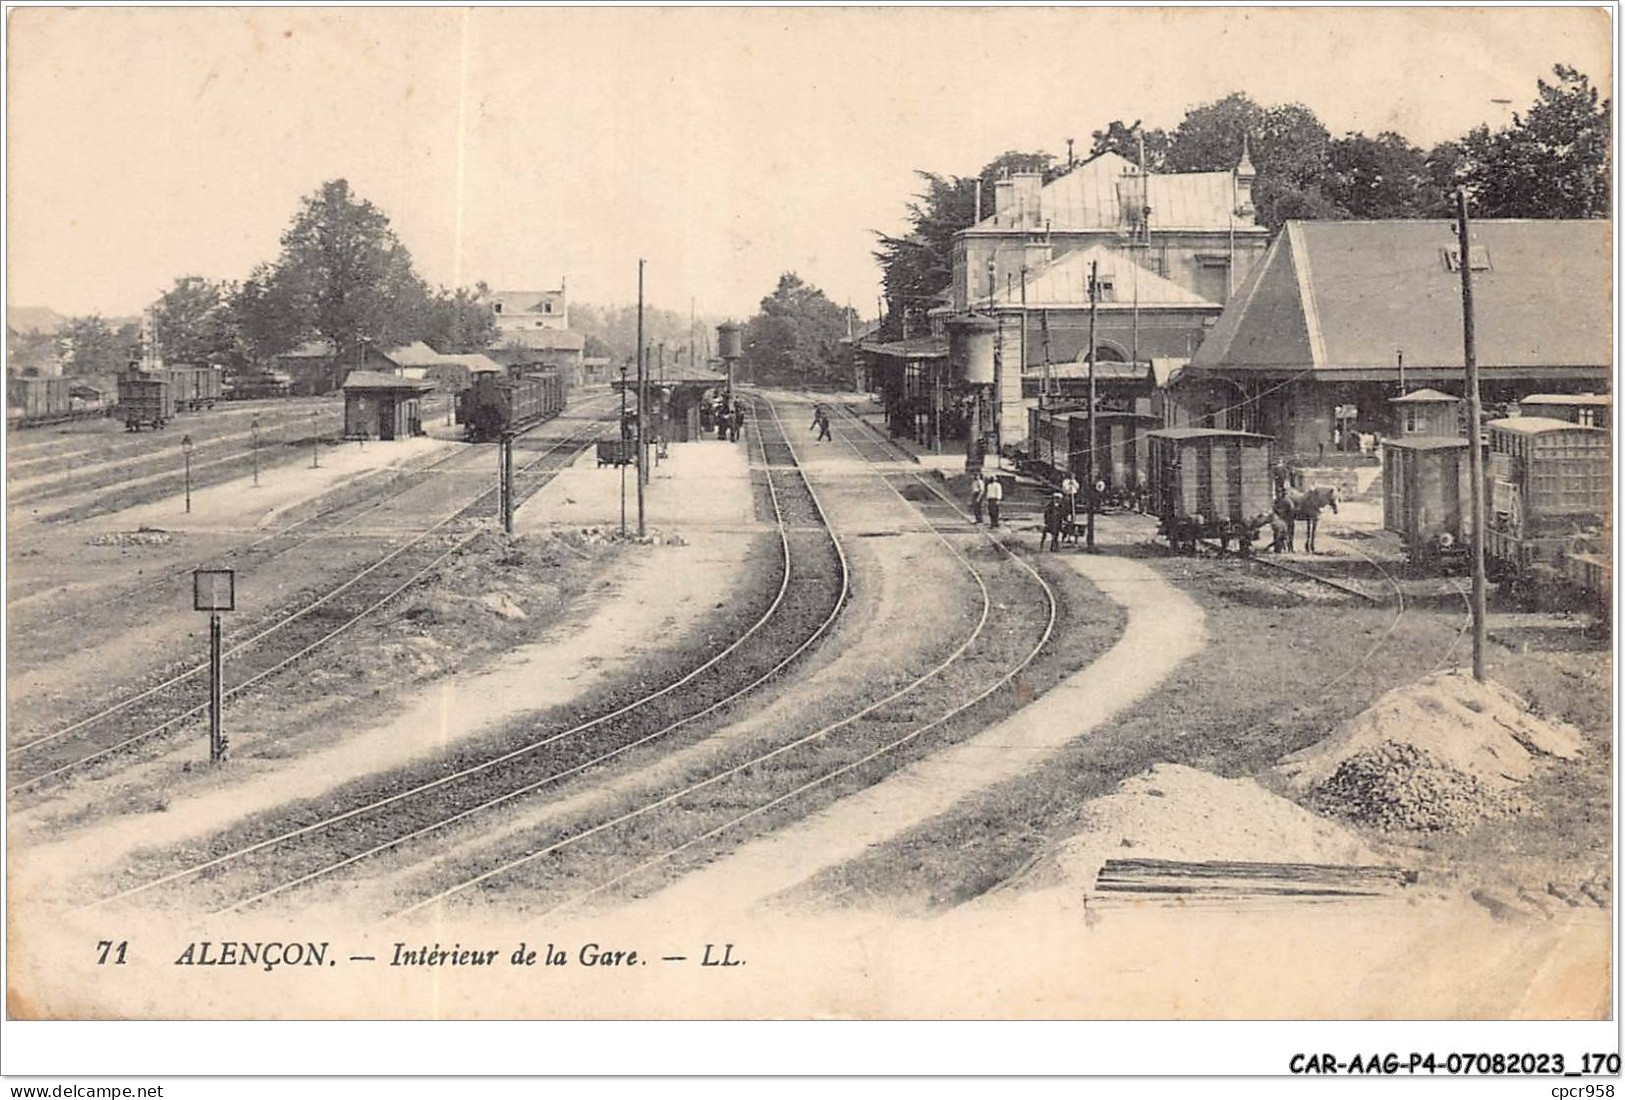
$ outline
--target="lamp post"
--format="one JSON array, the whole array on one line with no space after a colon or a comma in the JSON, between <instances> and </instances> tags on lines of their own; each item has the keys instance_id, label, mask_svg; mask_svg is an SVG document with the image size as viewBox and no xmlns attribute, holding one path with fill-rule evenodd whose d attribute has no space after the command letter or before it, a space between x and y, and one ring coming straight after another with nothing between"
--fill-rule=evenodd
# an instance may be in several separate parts
<instances>
[{"instance_id":1,"label":"lamp post","mask_svg":"<svg viewBox=\"0 0 1625 1100\"><path fill-rule=\"evenodd\" d=\"M181 449L183 453L185 486L185 512L189 514L191 510L191 458L193 447L193 443L189 434L183 436L181 443Z\"/></svg>"},{"instance_id":2,"label":"lamp post","mask_svg":"<svg viewBox=\"0 0 1625 1100\"><path fill-rule=\"evenodd\" d=\"M254 417L251 421L251 447L253 458L253 485L258 488L260 471L258 456L260 424L258 418Z\"/></svg>"},{"instance_id":3,"label":"lamp post","mask_svg":"<svg viewBox=\"0 0 1625 1100\"><path fill-rule=\"evenodd\" d=\"M319 468L319 415L317 410L312 410L311 414L312 430L312 469Z\"/></svg>"}]
</instances>

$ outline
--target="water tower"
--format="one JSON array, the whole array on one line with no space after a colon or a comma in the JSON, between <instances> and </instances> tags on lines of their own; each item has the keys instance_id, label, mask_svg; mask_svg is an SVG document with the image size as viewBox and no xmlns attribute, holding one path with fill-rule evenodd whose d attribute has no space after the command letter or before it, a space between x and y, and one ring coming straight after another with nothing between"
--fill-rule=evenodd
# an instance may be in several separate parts
<instances>
[{"instance_id":1,"label":"water tower","mask_svg":"<svg viewBox=\"0 0 1625 1100\"><path fill-rule=\"evenodd\" d=\"M995 363L998 323L995 319L974 313L968 313L947 319L946 324L949 340L949 363L956 382L970 392L973 402L970 429L967 435L967 471L974 473L982 469L984 453L999 454L997 431L999 396L996 391L997 376ZM991 433L987 422L991 412L994 427Z\"/></svg>"},{"instance_id":2,"label":"water tower","mask_svg":"<svg viewBox=\"0 0 1625 1100\"><path fill-rule=\"evenodd\" d=\"M726 322L718 326L718 346L719 354L726 366L726 393L731 401L735 364L742 354L741 326L732 322Z\"/></svg>"}]
</instances>

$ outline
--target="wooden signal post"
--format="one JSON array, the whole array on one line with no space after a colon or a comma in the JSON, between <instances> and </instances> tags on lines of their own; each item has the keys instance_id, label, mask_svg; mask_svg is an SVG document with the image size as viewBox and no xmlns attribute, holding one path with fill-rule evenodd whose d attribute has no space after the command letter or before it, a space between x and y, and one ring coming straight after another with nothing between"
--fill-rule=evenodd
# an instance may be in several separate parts
<instances>
[{"instance_id":1,"label":"wooden signal post","mask_svg":"<svg viewBox=\"0 0 1625 1100\"><path fill-rule=\"evenodd\" d=\"M222 725L223 695L222 636L221 611L234 611L234 571L230 569L200 569L194 571L194 609L210 612L210 650L209 654L210 688L209 716L210 762L217 765L225 760L228 744Z\"/></svg>"}]
</instances>

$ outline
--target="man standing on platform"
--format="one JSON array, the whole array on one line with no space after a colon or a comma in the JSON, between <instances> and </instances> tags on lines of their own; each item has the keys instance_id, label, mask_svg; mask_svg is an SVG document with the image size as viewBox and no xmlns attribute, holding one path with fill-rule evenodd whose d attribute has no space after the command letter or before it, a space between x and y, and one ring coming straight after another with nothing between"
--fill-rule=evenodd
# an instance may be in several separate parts
<instances>
[{"instance_id":1,"label":"man standing on platform","mask_svg":"<svg viewBox=\"0 0 1625 1100\"><path fill-rule=\"evenodd\" d=\"M1058 551L1062 535L1062 531L1067 519L1066 505L1062 493L1054 493L1046 504L1043 516L1043 533L1041 537L1040 550L1044 549L1047 541L1049 551Z\"/></svg>"},{"instance_id":2,"label":"man standing on platform","mask_svg":"<svg viewBox=\"0 0 1625 1100\"><path fill-rule=\"evenodd\" d=\"M984 497L985 493L985 483L979 475L975 475L972 479L970 494L974 523L978 524L982 523Z\"/></svg>"},{"instance_id":3,"label":"man standing on platform","mask_svg":"<svg viewBox=\"0 0 1625 1100\"><path fill-rule=\"evenodd\" d=\"M1075 525L1076 519L1076 497L1081 486L1074 473L1068 472L1061 483L1061 491L1064 501L1066 521L1067 525Z\"/></svg>"}]
</instances>

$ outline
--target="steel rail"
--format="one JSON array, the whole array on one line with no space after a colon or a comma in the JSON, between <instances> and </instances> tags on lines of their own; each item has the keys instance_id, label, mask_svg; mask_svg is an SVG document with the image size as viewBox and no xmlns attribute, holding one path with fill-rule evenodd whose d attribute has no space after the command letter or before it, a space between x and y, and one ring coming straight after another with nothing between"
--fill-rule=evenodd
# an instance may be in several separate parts
<instances>
[{"instance_id":1,"label":"steel rail","mask_svg":"<svg viewBox=\"0 0 1625 1100\"><path fill-rule=\"evenodd\" d=\"M763 456L780 539L781 575L779 586L767 609L734 642L674 682L597 717L453 773L258 842L114 894L94 903L94 908L167 885L403 801L439 789L562 740L592 730L684 687L742 648L778 614L788 596L793 564L787 521L764 446ZM835 601L823 621L783 659L757 679L699 711L611 751L377 845L233 903L217 911L239 910L300 886L449 825L579 773L690 724L734 702L771 680L814 645L830 628L844 608L850 592L850 572L846 555L809 483L801 479L829 537L839 565L839 587Z\"/></svg>"},{"instance_id":2,"label":"steel rail","mask_svg":"<svg viewBox=\"0 0 1625 1100\"><path fill-rule=\"evenodd\" d=\"M533 861L662 808L795 749L826 738L920 688L959 661L984 630L993 606L984 578L933 523L933 532L959 559L976 582L982 596L982 609L975 629L945 660L893 693L823 727L664 796L456 884L389 915L385 920L409 915L492 879L505 875ZM1057 609L1053 589L1031 565L1024 561L990 533L986 536L1004 553L1034 576L1044 590L1048 605L1048 619L1040 640L1022 660L980 693L942 715L881 746L856 761L838 767L665 852L544 911L544 915L570 907L785 802L898 749L988 698L1024 670L1047 644L1054 631ZM963 510L912 471L910 475L964 517ZM905 505L914 506L878 468L875 473ZM766 401L776 421L782 423L777 407ZM863 451L852 445L861 459Z\"/></svg>"}]
</instances>

